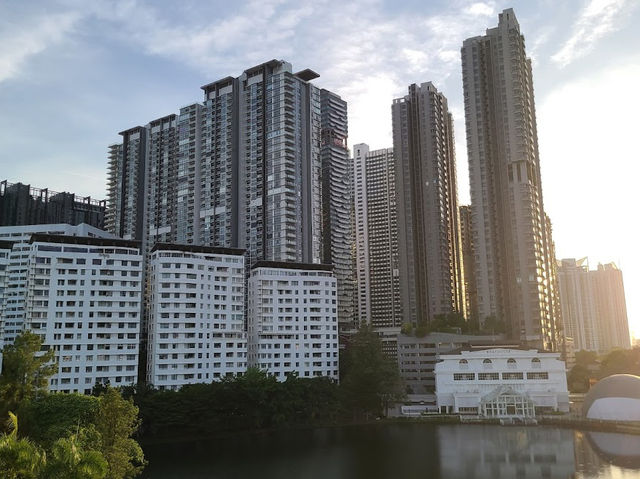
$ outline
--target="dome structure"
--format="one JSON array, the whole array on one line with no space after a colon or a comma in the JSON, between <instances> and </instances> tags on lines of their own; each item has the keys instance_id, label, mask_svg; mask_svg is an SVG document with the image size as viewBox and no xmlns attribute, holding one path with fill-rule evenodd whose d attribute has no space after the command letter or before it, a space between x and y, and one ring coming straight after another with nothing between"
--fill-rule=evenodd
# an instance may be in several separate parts
<instances>
[{"instance_id":1,"label":"dome structure","mask_svg":"<svg viewBox=\"0 0 640 479\"><path fill-rule=\"evenodd\" d=\"M617 374L605 378L596 383L586 395L583 406L583 416L590 419L610 420L621 421L640 421L640 377L627 374Z\"/></svg>"}]
</instances>

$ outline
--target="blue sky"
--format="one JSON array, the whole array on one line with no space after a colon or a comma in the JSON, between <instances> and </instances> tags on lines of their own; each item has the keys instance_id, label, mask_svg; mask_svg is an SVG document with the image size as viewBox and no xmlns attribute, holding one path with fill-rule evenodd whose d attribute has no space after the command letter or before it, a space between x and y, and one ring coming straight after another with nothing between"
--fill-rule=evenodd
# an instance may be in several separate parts
<instances>
[{"instance_id":1,"label":"blue sky","mask_svg":"<svg viewBox=\"0 0 640 479\"><path fill-rule=\"evenodd\" d=\"M311 68L321 75L314 83L337 92L350 103L350 144L365 142L373 148L391 147L390 106L393 98L404 95L409 84L431 81L448 97L455 124L460 200L469 201L459 50L465 38L481 34L497 24L497 14L504 8L514 7L533 63L545 206L552 219L559 257L590 257L591 263L614 261L624 269L631 326L640 337L640 255L637 244L637 179L639 154L635 139L638 134L640 103L640 4L637 0L441 1L316 0L235 2L114 0L108 1L64 0L0 0L0 178L101 198L105 195L107 146L119 140L118 132L170 113L201 99L200 86L273 58L289 60L295 69Z\"/></svg>"}]
</instances>

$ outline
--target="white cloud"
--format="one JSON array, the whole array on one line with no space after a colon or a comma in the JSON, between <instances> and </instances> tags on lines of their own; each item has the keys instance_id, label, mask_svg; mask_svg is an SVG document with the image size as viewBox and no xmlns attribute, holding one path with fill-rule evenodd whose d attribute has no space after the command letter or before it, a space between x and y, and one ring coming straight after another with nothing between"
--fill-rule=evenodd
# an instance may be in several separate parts
<instances>
[{"instance_id":1,"label":"white cloud","mask_svg":"<svg viewBox=\"0 0 640 479\"><path fill-rule=\"evenodd\" d=\"M471 4L466 10L466 13L477 16L494 16L495 6L493 2L489 2L485 3L481 2Z\"/></svg>"},{"instance_id":2,"label":"white cloud","mask_svg":"<svg viewBox=\"0 0 640 479\"><path fill-rule=\"evenodd\" d=\"M595 47L596 42L608 34L621 28L624 23L623 11L632 9L637 6L637 2L628 0L591 0L581 11L577 20L573 26L571 37L567 40L559 51L551 57L553 61L562 67L587 54Z\"/></svg>"},{"instance_id":3,"label":"white cloud","mask_svg":"<svg viewBox=\"0 0 640 479\"><path fill-rule=\"evenodd\" d=\"M54 14L39 17L27 23L15 23L6 18L0 24L0 82L10 79L19 74L22 67L29 58L42 52L47 48L61 41L72 29L81 16L78 12Z\"/></svg>"}]
</instances>

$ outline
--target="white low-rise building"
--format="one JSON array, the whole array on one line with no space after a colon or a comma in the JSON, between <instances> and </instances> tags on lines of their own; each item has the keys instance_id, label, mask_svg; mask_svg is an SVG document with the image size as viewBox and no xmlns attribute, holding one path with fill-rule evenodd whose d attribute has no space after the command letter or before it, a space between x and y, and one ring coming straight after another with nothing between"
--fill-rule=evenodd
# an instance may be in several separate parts
<instances>
[{"instance_id":1,"label":"white low-rise building","mask_svg":"<svg viewBox=\"0 0 640 479\"><path fill-rule=\"evenodd\" d=\"M27 257L23 328L42 336L45 347L54 349L57 372L49 379L50 391L89 393L96 383L109 383L115 387L137 383L140 332L142 259L138 242L110 238L78 237L37 233L31 235Z\"/></svg>"},{"instance_id":2,"label":"white low-rise building","mask_svg":"<svg viewBox=\"0 0 640 479\"><path fill-rule=\"evenodd\" d=\"M338 380L338 340L337 289L336 280L329 265L259 261L253 266L248 285L248 319L249 365L265 371L282 381L290 374L294 373L303 378L323 376Z\"/></svg>"},{"instance_id":3,"label":"white low-rise building","mask_svg":"<svg viewBox=\"0 0 640 479\"><path fill-rule=\"evenodd\" d=\"M435 367L437 406L444 413L478 414L489 417L533 417L537 413L552 411L569 412L569 404L565 365L559 358L560 353L541 352L534 349L491 348L475 350L462 350L456 353L440 355L440 360Z\"/></svg>"},{"instance_id":4,"label":"white low-rise building","mask_svg":"<svg viewBox=\"0 0 640 479\"><path fill-rule=\"evenodd\" d=\"M209 383L227 376L242 375L247 369L247 343L244 328L244 281L245 275L243 250L237 249L171 244L156 244L151 251L150 262L147 382L160 389L178 389L183 385L197 383Z\"/></svg>"}]
</instances>

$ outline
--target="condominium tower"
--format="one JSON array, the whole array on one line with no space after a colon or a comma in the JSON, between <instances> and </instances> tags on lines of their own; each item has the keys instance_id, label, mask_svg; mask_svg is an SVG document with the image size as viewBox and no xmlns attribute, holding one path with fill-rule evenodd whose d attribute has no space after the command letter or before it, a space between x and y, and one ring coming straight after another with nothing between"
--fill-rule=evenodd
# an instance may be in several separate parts
<instances>
[{"instance_id":1,"label":"condominium tower","mask_svg":"<svg viewBox=\"0 0 640 479\"><path fill-rule=\"evenodd\" d=\"M321 110L321 146L320 153L322 169L321 179L322 191L322 263L334 265L334 273L338 283L338 317L342 329L348 331L354 329L354 260L352 223L353 207L353 176L352 161L347 146L348 125L347 120L347 103L337 95L323 88L320 92Z\"/></svg>"},{"instance_id":2,"label":"condominium tower","mask_svg":"<svg viewBox=\"0 0 640 479\"><path fill-rule=\"evenodd\" d=\"M179 114L171 114L122 132L122 143L110 146L109 171L109 208L107 228L118 236L142 240L148 251L157 242L241 248L246 250L249 265L261 259L315 263L320 262L322 238L321 224L320 145L321 122L320 109L320 90L309 82L319 76L309 69L293 74L290 63L273 60L248 69L239 78L228 77L203 86L204 101L181 108Z\"/></svg>"},{"instance_id":3,"label":"condominium tower","mask_svg":"<svg viewBox=\"0 0 640 479\"><path fill-rule=\"evenodd\" d=\"M355 207L355 218L358 297L358 315L360 321L369 322L374 329L394 327L399 328L402 324L399 278L397 216L393 149L370 150L368 144L355 144L354 149Z\"/></svg>"},{"instance_id":4,"label":"condominium tower","mask_svg":"<svg viewBox=\"0 0 640 479\"><path fill-rule=\"evenodd\" d=\"M465 301L458 213L456 171L452 115L448 112L447 98L429 82L420 85L412 84L406 96L393 101L392 108L396 193L397 202L399 267L402 309L405 322L415 323L430 322L436 315L454 312L465 314Z\"/></svg>"},{"instance_id":5,"label":"condominium tower","mask_svg":"<svg viewBox=\"0 0 640 479\"><path fill-rule=\"evenodd\" d=\"M612 263L598 266L596 270L590 270L587 258L577 259L569 258L559 261L558 280L565 336L573 338L575 350L587 350L605 353L615 348L630 348L630 342L622 273L616 265Z\"/></svg>"},{"instance_id":6,"label":"condominium tower","mask_svg":"<svg viewBox=\"0 0 640 479\"><path fill-rule=\"evenodd\" d=\"M466 39L461 49L471 196L471 213L478 311L480 322L491 315L506 322L508 336L547 349L554 349L558 346L554 311L550 229L544 212L541 182L531 63L526 56L524 39L512 8L500 13L498 26L487 30L486 35Z\"/></svg>"}]
</instances>

